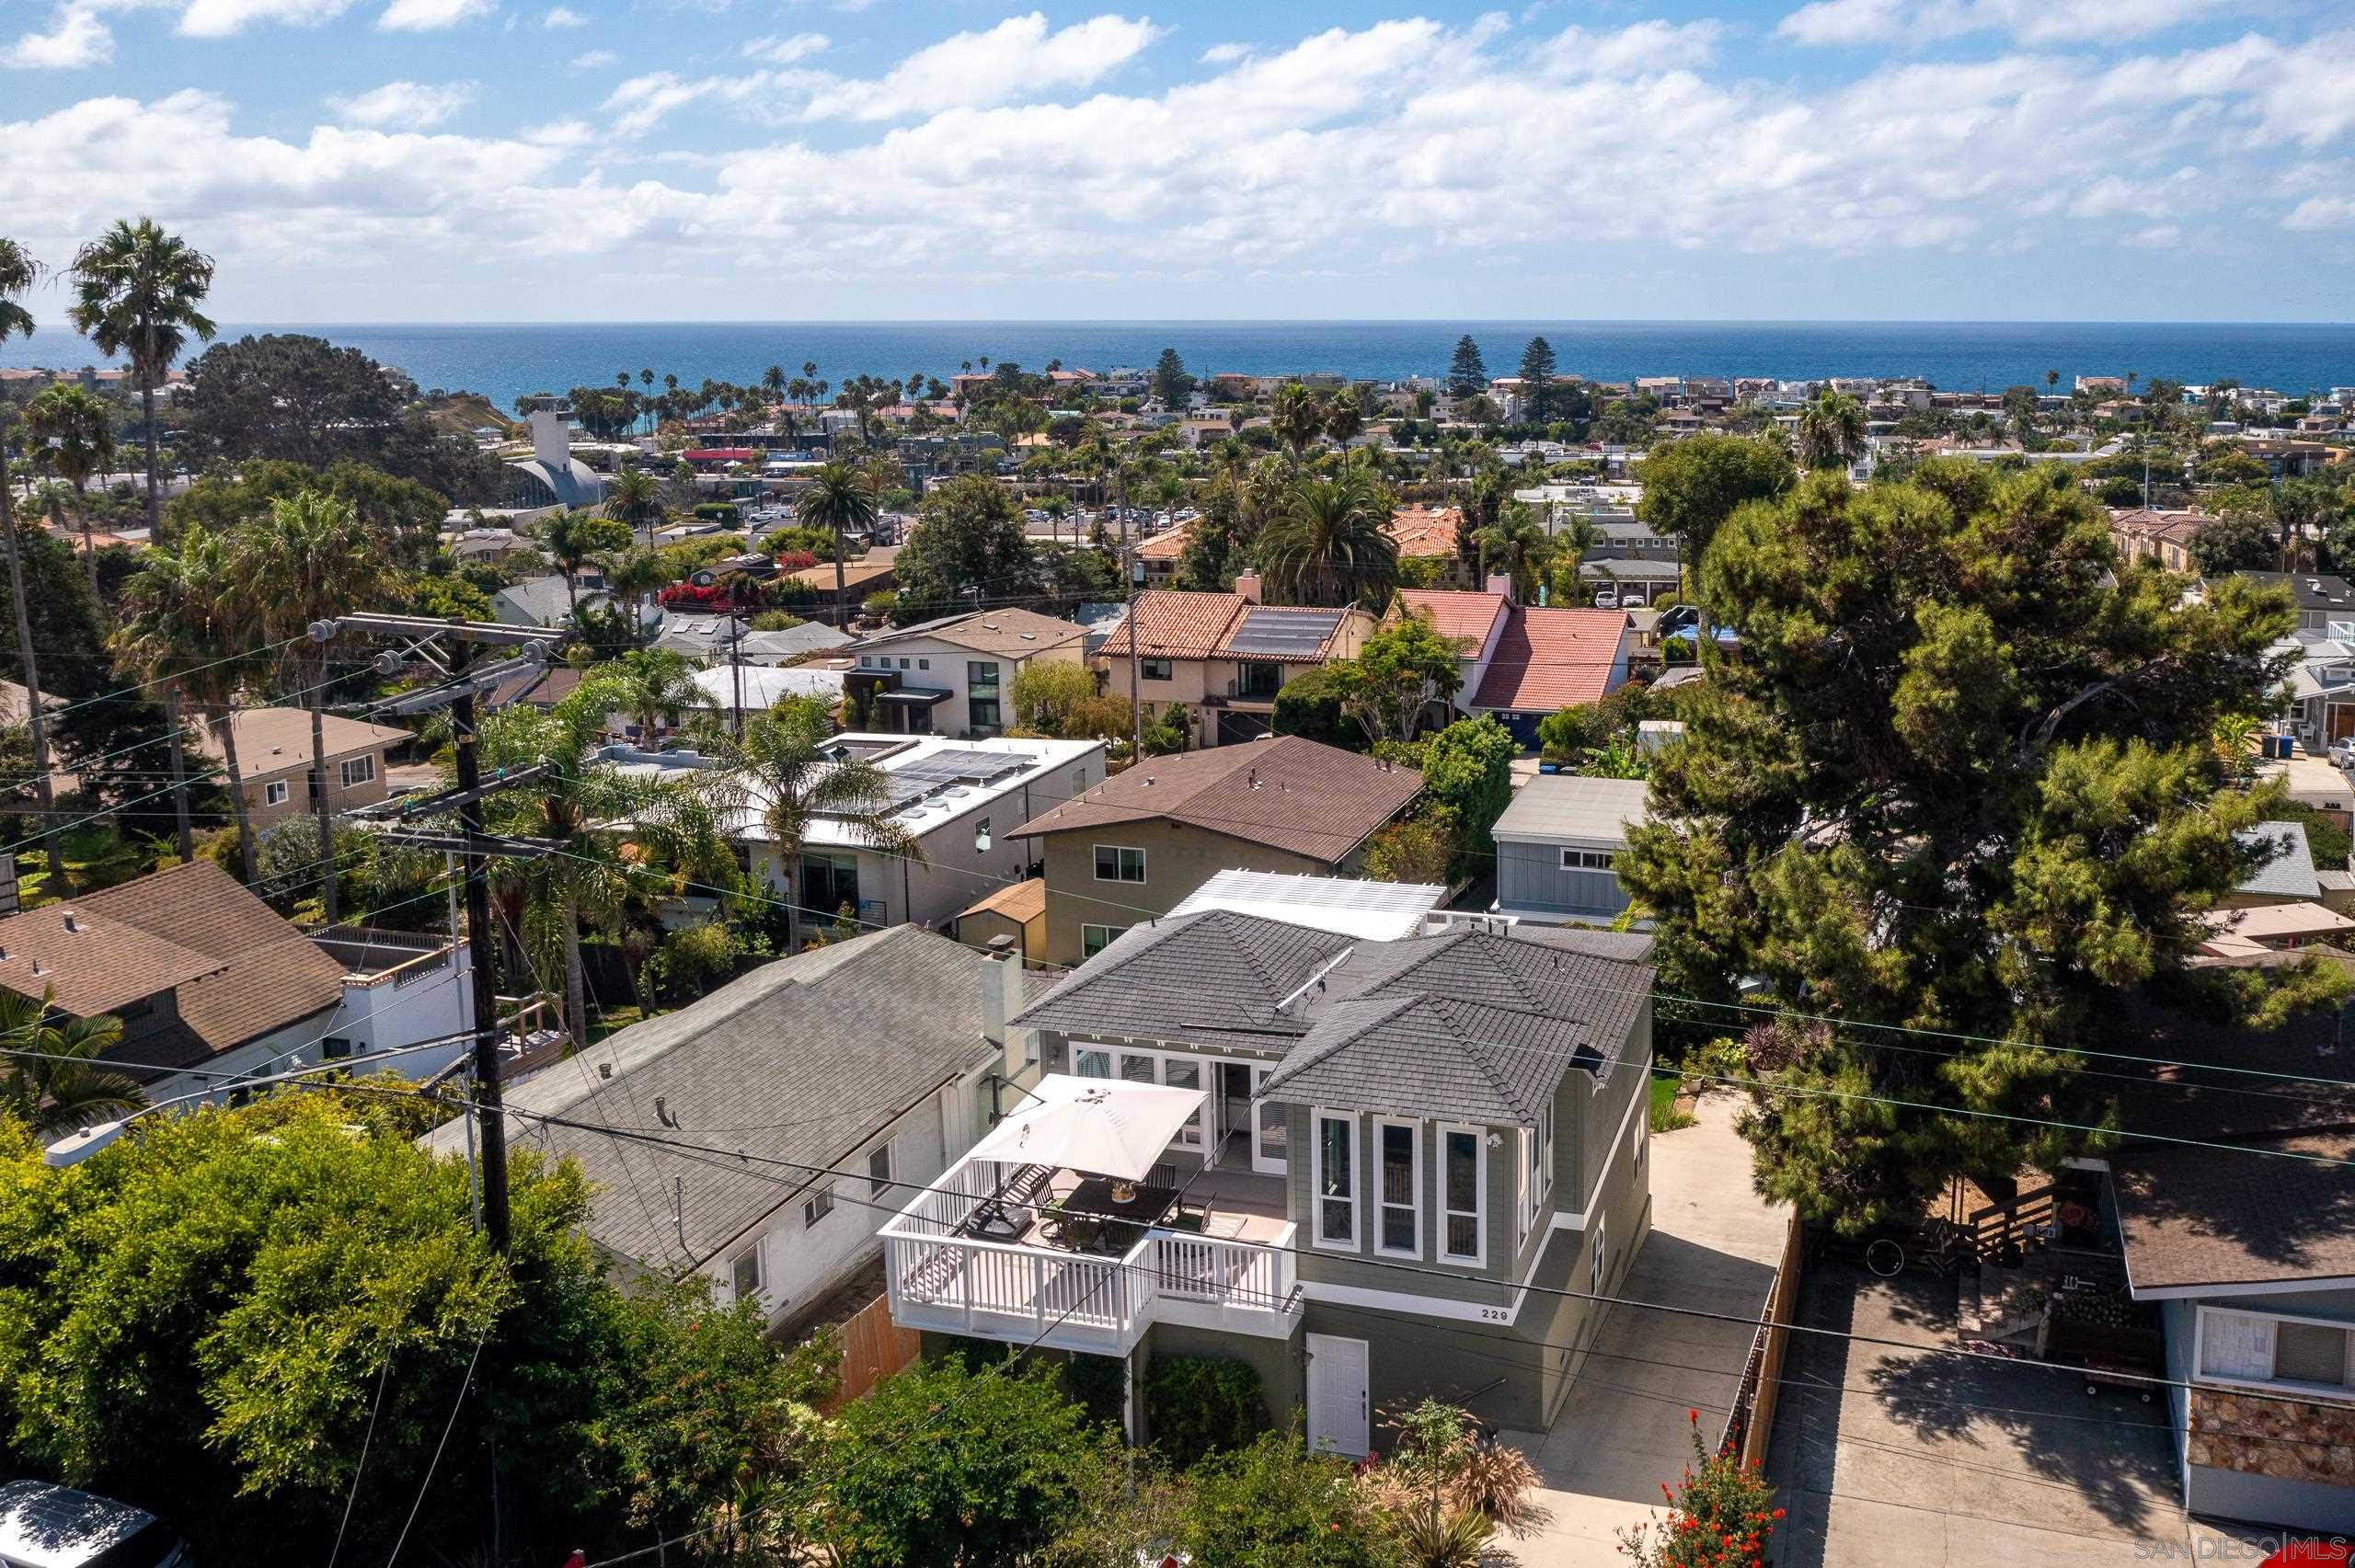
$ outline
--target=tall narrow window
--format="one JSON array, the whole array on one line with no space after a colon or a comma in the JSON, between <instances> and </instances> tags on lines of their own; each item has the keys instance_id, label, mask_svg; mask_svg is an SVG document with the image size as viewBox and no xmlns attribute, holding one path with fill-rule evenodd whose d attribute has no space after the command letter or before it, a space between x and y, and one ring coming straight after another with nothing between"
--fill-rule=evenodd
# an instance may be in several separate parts
<instances>
[{"instance_id":1,"label":"tall narrow window","mask_svg":"<svg viewBox=\"0 0 2355 1568\"><path fill-rule=\"evenodd\" d=\"M1379 1198L1378 1252L1410 1256L1420 1256L1419 1217L1420 1172L1419 1124L1385 1120L1377 1122Z\"/></svg>"},{"instance_id":2,"label":"tall narrow window","mask_svg":"<svg viewBox=\"0 0 2355 1568\"><path fill-rule=\"evenodd\" d=\"M1355 1117L1318 1113L1316 1118L1315 1162L1316 1240L1320 1245L1353 1248L1356 1244L1356 1195L1353 1168Z\"/></svg>"},{"instance_id":3,"label":"tall narrow window","mask_svg":"<svg viewBox=\"0 0 2355 1568\"><path fill-rule=\"evenodd\" d=\"M1604 1283L1607 1277L1607 1217L1599 1213L1596 1218L1593 1247L1591 1261L1590 1294L1599 1296L1603 1294Z\"/></svg>"},{"instance_id":4,"label":"tall narrow window","mask_svg":"<svg viewBox=\"0 0 2355 1568\"><path fill-rule=\"evenodd\" d=\"M1482 1207L1485 1180L1485 1146L1482 1132L1475 1128L1451 1128L1442 1131L1442 1257L1449 1261L1479 1265L1485 1261Z\"/></svg>"}]
</instances>

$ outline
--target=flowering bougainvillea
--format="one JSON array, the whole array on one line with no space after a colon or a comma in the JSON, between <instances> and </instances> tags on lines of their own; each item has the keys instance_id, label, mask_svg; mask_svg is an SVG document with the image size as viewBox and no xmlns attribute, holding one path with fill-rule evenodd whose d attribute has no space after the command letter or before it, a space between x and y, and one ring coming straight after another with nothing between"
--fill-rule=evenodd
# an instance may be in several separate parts
<instances>
[{"instance_id":1,"label":"flowering bougainvillea","mask_svg":"<svg viewBox=\"0 0 2355 1568\"><path fill-rule=\"evenodd\" d=\"M1694 1458L1675 1487L1660 1486L1669 1506L1666 1517L1620 1533L1621 1551L1642 1568L1767 1568L1770 1539L1785 1510L1772 1506L1773 1488L1754 1464L1746 1467L1728 1449L1711 1453L1700 1436L1697 1409L1688 1411Z\"/></svg>"}]
</instances>

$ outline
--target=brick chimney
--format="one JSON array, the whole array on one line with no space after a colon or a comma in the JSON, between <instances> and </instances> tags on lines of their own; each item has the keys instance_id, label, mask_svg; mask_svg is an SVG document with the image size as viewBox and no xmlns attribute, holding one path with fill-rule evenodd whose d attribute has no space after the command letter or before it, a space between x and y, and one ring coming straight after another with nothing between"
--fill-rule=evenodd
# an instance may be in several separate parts
<instances>
[{"instance_id":1,"label":"brick chimney","mask_svg":"<svg viewBox=\"0 0 2355 1568\"><path fill-rule=\"evenodd\" d=\"M1260 576L1255 572L1238 573L1234 589L1246 601L1253 604L1262 603L1262 588Z\"/></svg>"}]
</instances>

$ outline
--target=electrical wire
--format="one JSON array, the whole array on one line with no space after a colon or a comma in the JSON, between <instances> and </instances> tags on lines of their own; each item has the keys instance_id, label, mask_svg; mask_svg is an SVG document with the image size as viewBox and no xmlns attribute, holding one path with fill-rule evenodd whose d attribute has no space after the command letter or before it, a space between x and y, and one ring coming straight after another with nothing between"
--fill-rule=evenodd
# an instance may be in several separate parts
<instances>
[{"instance_id":1,"label":"electrical wire","mask_svg":"<svg viewBox=\"0 0 2355 1568\"><path fill-rule=\"evenodd\" d=\"M472 1384L475 1370L496 1320L495 1315L479 1334L460 1389L427 1470L419 1492L387 1561L387 1568L393 1568L424 1501L455 1422Z\"/></svg>"}]
</instances>

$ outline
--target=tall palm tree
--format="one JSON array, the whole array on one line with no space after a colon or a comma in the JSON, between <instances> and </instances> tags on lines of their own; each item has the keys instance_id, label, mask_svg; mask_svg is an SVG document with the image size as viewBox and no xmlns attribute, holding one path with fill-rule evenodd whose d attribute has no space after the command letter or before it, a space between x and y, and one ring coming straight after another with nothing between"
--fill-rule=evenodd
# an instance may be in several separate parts
<instances>
[{"instance_id":1,"label":"tall palm tree","mask_svg":"<svg viewBox=\"0 0 2355 1568\"><path fill-rule=\"evenodd\" d=\"M1296 478L1260 540L1259 557L1270 586L1280 597L1293 603L1337 607L1354 603L1378 613L1388 603L1398 581L1396 544L1385 528L1390 509L1386 494L1366 478L1362 469L1347 468L1332 478Z\"/></svg>"},{"instance_id":2,"label":"tall palm tree","mask_svg":"<svg viewBox=\"0 0 2355 1568\"><path fill-rule=\"evenodd\" d=\"M61 383L45 389L26 406L25 421L32 435L46 443L39 449L39 459L73 486L75 513L83 539L86 569L94 604L99 601L93 532L86 505L86 484L93 475L107 472L115 452L111 408L105 401L78 384Z\"/></svg>"},{"instance_id":3,"label":"tall palm tree","mask_svg":"<svg viewBox=\"0 0 2355 1568\"><path fill-rule=\"evenodd\" d=\"M316 491L304 491L274 506L234 535L238 572L266 642L286 644L281 656L309 702L313 751L312 799L320 858L324 921L331 927L339 919L338 879L324 731L324 688L336 639L318 641L304 634L312 624L359 611L391 588L396 575L374 536L359 520L351 502Z\"/></svg>"},{"instance_id":4,"label":"tall palm tree","mask_svg":"<svg viewBox=\"0 0 2355 1568\"><path fill-rule=\"evenodd\" d=\"M1510 575L1516 598L1524 603L1534 601L1554 554L1554 543L1527 506L1515 501L1504 504L1495 523L1481 532L1478 540L1483 569L1482 588L1488 573L1500 569Z\"/></svg>"},{"instance_id":5,"label":"tall palm tree","mask_svg":"<svg viewBox=\"0 0 2355 1568\"><path fill-rule=\"evenodd\" d=\"M609 682L615 693L615 705L609 711L623 714L636 725L640 747L652 750L664 723L675 725L684 711L713 707L712 699L696 681L696 668L686 657L668 649L641 647L595 670L593 678Z\"/></svg>"},{"instance_id":6,"label":"tall palm tree","mask_svg":"<svg viewBox=\"0 0 2355 1568\"><path fill-rule=\"evenodd\" d=\"M635 545L607 559L604 567L608 590L623 606L634 641L643 640L642 605L646 596L665 588L674 576L661 551L650 546Z\"/></svg>"},{"instance_id":7,"label":"tall palm tree","mask_svg":"<svg viewBox=\"0 0 2355 1568\"><path fill-rule=\"evenodd\" d=\"M781 364L771 364L763 374L761 381L762 389L772 402L782 402L786 392L787 377Z\"/></svg>"},{"instance_id":8,"label":"tall palm tree","mask_svg":"<svg viewBox=\"0 0 2355 1568\"><path fill-rule=\"evenodd\" d=\"M597 558L605 549L612 531L609 520L600 520L585 510L565 509L555 514L543 524L541 542L550 560L567 583L569 614L578 622L578 579L580 570Z\"/></svg>"},{"instance_id":9,"label":"tall palm tree","mask_svg":"<svg viewBox=\"0 0 2355 1568\"><path fill-rule=\"evenodd\" d=\"M649 470L636 465L622 468L608 485L603 505L606 516L629 525L634 532L643 527L649 538L652 525L662 516L660 483Z\"/></svg>"},{"instance_id":10,"label":"tall palm tree","mask_svg":"<svg viewBox=\"0 0 2355 1568\"><path fill-rule=\"evenodd\" d=\"M1825 387L1802 406L1798 419L1798 449L1802 465L1811 469L1846 468L1859 458L1865 451L1866 419L1862 405L1852 395Z\"/></svg>"},{"instance_id":11,"label":"tall palm tree","mask_svg":"<svg viewBox=\"0 0 2355 1568\"><path fill-rule=\"evenodd\" d=\"M261 663L260 644L239 551L231 536L193 524L169 547L151 544L140 571L124 585L125 617L115 636L120 658L126 668L149 681L167 683L202 716L223 749L230 801L238 831L243 872L248 885L256 880L255 853L233 723L238 692Z\"/></svg>"},{"instance_id":12,"label":"tall palm tree","mask_svg":"<svg viewBox=\"0 0 2355 1568\"><path fill-rule=\"evenodd\" d=\"M55 1013L53 987L45 987L40 1001L15 991L0 990L0 1047L21 1055L0 1059L0 1110L15 1114L43 1141L102 1120L129 1114L146 1104L136 1082L97 1065L97 1058L121 1039L121 1022L112 1015L66 1017Z\"/></svg>"},{"instance_id":13,"label":"tall palm tree","mask_svg":"<svg viewBox=\"0 0 2355 1568\"><path fill-rule=\"evenodd\" d=\"M821 818L839 823L854 841L878 852L923 863L917 837L896 815L888 775L868 761L836 759L832 750L833 723L828 708L810 698L789 697L746 723L741 734L725 742L725 765L709 782L710 795L728 822L755 825L773 846L787 881L788 946L798 946L798 927L803 918L832 919L836 910L810 909L802 903L801 863L810 830Z\"/></svg>"},{"instance_id":14,"label":"tall palm tree","mask_svg":"<svg viewBox=\"0 0 2355 1568\"><path fill-rule=\"evenodd\" d=\"M144 430L147 515L151 534L161 531L160 462L155 394L191 335L207 343L215 336L214 324L199 311L213 279L214 262L144 216L134 223L121 219L101 238L83 247L70 268L76 296L68 319L104 353L127 355L141 386Z\"/></svg>"},{"instance_id":15,"label":"tall palm tree","mask_svg":"<svg viewBox=\"0 0 2355 1568\"><path fill-rule=\"evenodd\" d=\"M844 624L847 616L844 535L851 531L864 532L872 526L877 511L875 494L863 473L847 462L837 459L821 465L813 475L810 486L795 506L798 516L809 524L828 530L833 536L836 587L836 625Z\"/></svg>"},{"instance_id":16,"label":"tall palm tree","mask_svg":"<svg viewBox=\"0 0 2355 1568\"><path fill-rule=\"evenodd\" d=\"M1345 446L1362 429L1364 421L1363 406L1355 389L1344 387L1330 399L1324 411L1324 432L1338 444Z\"/></svg>"},{"instance_id":17,"label":"tall palm tree","mask_svg":"<svg viewBox=\"0 0 2355 1568\"><path fill-rule=\"evenodd\" d=\"M1295 467L1307 447L1322 433L1326 417L1306 386L1295 381L1280 385L1270 402L1269 429L1289 452Z\"/></svg>"},{"instance_id":18,"label":"tall palm tree","mask_svg":"<svg viewBox=\"0 0 2355 1568\"><path fill-rule=\"evenodd\" d=\"M521 887L520 944L544 985L561 990L567 1027L577 1049L588 1042L587 994L580 944L583 922L607 928L619 920L638 868L661 855L706 884L730 887L736 869L698 796L673 781L623 770L597 757L607 716L627 699L614 680L592 676L547 713L522 704L493 711L481 725L481 763L486 771L546 762L550 770L525 787L500 792L486 802L487 824L493 832L553 841L562 851L496 867L497 875Z\"/></svg>"},{"instance_id":19,"label":"tall palm tree","mask_svg":"<svg viewBox=\"0 0 2355 1568\"><path fill-rule=\"evenodd\" d=\"M28 724L50 887L63 891L64 869L55 816L42 692L25 589L17 522L12 513L14 477L10 467L17 429L10 414L0 408L0 538L5 544L23 680L28 694ZM40 266L18 242L0 235L0 344L12 336L29 337L35 324L20 300L37 280Z\"/></svg>"}]
</instances>

